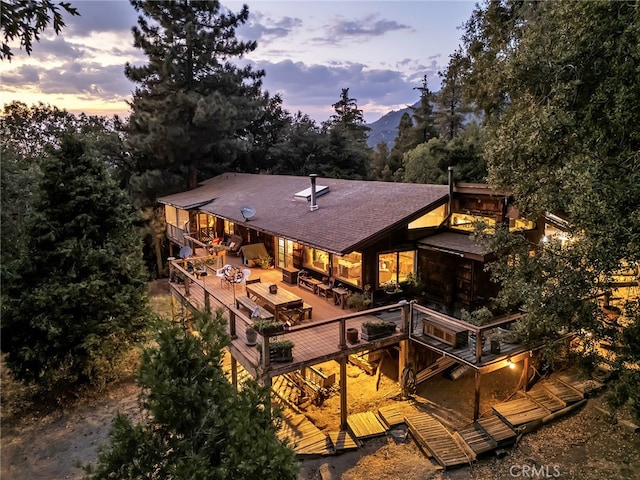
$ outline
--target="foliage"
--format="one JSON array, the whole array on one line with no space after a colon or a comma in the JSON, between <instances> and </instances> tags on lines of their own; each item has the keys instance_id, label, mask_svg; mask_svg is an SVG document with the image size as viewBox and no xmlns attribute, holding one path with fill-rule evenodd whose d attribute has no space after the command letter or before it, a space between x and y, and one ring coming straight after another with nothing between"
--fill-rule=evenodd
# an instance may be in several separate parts
<instances>
[{"instance_id":1,"label":"foliage","mask_svg":"<svg viewBox=\"0 0 640 480\"><path fill-rule=\"evenodd\" d=\"M461 310L461 320L462 320L473 325L480 326L490 323L494 316L492 312L486 307L482 307L478 309L471 312L464 309Z\"/></svg>"},{"instance_id":2,"label":"foliage","mask_svg":"<svg viewBox=\"0 0 640 480\"><path fill-rule=\"evenodd\" d=\"M42 162L42 175L33 209L27 220L24 239L26 246L14 267L13 278L6 286L7 299L3 316L2 334L3 350L8 353L7 361L14 378L47 386L68 374L74 379L102 382L116 376L119 361L132 345L143 339L149 316L146 276L142 267L139 237L133 225L133 214L124 194L106 172L99 155L80 139L69 136L62 139L60 147L53 156Z\"/></svg>"},{"instance_id":3,"label":"foliage","mask_svg":"<svg viewBox=\"0 0 640 480\"><path fill-rule=\"evenodd\" d=\"M282 322L274 320L264 319L255 319L253 322L253 328L260 333L267 331L279 331L283 330L283 326Z\"/></svg>"},{"instance_id":4,"label":"foliage","mask_svg":"<svg viewBox=\"0 0 640 480\"><path fill-rule=\"evenodd\" d=\"M157 336L157 346L147 348L143 354L138 381L143 390L141 405L143 414L139 423L134 424L124 415L118 415L111 432L109 446L99 452L99 463L94 467L86 466L85 470L93 480L114 478L125 479L152 478L175 479L295 479L299 467L293 451L275 436L282 422L279 412L271 413L269 389L252 380L246 381L239 390L230 383L222 367L223 350L230 342L224 330L223 310L218 310L214 318L200 312L194 314L192 323L193 334L186 328L173 324L162 325Z\"/></svg>"},{"instance_id":5,"label":"foliage","mask_svg":"<svg viewBox=\"0 0 640 480\"><path fill-rule=\"evenodd\" d=\"M448 167L454 167L454 181L475 182L483 182L487 176L486 164L484 160L484 137L483 130L476 124L471 124L450 141L440 137L432 139L405 153L403 160L403 170L404 176L403 181L411 183L425 183L444 184L448 183Z\"/></svg>"},{"instance_id":6,"label":"foliage","mask_svg":"<svg viewBox=\"0 0 640 480\"><path fill-rule=\"evenodd\" d=\"M375 321L367 321L362 324L362 330L367 331L369 335L373 335L385 332L391 331L395 331L396 327L395 322L389 322L381 320Z\"/></svg>"},{"instance_id":7,"label":"foliage","mask_svg":"<svg viewBox=\"0 0 640 480\"><path fill-rule=\"evenodd\" d=\"M272 265L273 259L270 255L266 255L266 256L259 257L254 260L257 265L263 269L269 269Z\"/></svg>"},{"instance_id":8,"label":"foliage","mask_svg":"<svg viewBox=\"0 0 640 480\"><path fill-rule=\"evenodd\" d=\"M2 32L4 36L0 53L0 59L6 59L11 60L13 53L12 48L7 44L16 38L20 40L20 48L24 47L29 56L33 50L33 41L39 41L39 35L46 30L51 22L55 33L59 34L65 25L61 10L73 16L79 15L76 8L72 7L70 3L62 1L57 4L49 0L12 0L0 2Z\"/></svg>"},{"instance_id":9,"label":"foliage","mask_svg":"<svg viewBox=\"0 0 640 480\"><path fill-rule=\"evenodd\" d=\"M247 151L252 145L250 127L258 118L266 100L260 92L263 71L254 71L251 66L239 67L232 61L255 50L257 42L237 40L236 29L247 21L249 13L246 5L236 14L224 9L218 1L199 2L147 1L131 0L132 5L140 14L137 27L133 29L134 45L148 57L148 63L142 66L126 65L125 76L138 85L131 103L132 112L125 127L130 147L138 165L137 176L155 170L162 172L164 188L194 188L199 180L231 169L237 156Z\"/></svg>"},{"instance_id":10,"label":"foliage","mask_svg":"<svg viewBox=\"0 0 640 480\"><path fill-rule=\"evenodd\" d=\"M363 293L356 292L349 295L346 301L347 306L355 310L355 311L359 311L364 310L371 305L372 301L371 297L366 295Z\"/></svg>"},{"instance_id":11,"label":"foliage","mask_svg":"<svg viewBox=\"0 0 640 480\"><path fill-rule=\"evenodd\" d=\"M295 345L296 344L292 341L288 339L272 341L270 341L269 346L270 350L275 351L288 350L292 349Z\"/></svg>"},{"instance_id":12,"label":"foliage","mask_svg":"<svg viewBox=\"0 0 640 480\"><path fill-rule=\"evenodd\" d=\"M448 66L444 72L438 72L441 78L442 86L436 97L437 103L439 108L435 114L435 119L436 127L440 136L447 141L453 140L463 129L463 120L465 114L471 111L471 107L465 104L463 94L463 77L469 66L467 58L463 55L461 51L457 50L450 57Z\"/></svg>"},{"instance_id":13,"label":"foliage","mask_svg":"<svg viewBox=\"0 0 640 480\"><path fill-rule=\"evenodd\" d=\"M526 307L526 329L534 338L553 340L558 330L595 333L597 339L603 336L602 315L593 300L611 288L612 278L623 263L637 271L640 260L640 131L635 127L640 113L640 85L637 81L640 70L640 12L635 2L527 2L493 1L477 9L466 27L465 43L470 69L465 78L465 89L483 112L488 134L486 154L490 184L512 192L519 208L533 219L546 212L558 213L568 220L565 236L540 245L529 244L523 239L500 231L491 241L493 251L509 253L504 260L493 265L492 270L503 286L500 300L503 304ZM623 351L621 365L627 364L624 358L633 358L634 351ZM626 309L624 325L636 315Z\"/></svg>"}]
</instances>

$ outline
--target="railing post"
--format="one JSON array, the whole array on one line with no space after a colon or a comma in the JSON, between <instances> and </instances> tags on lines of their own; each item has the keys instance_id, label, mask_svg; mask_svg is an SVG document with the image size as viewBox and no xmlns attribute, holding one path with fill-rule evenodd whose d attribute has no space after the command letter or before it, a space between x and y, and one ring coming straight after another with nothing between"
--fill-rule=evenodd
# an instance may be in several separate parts
<instances>
[{"instance_id":1,"label":"railing post","mask_svg":"<svg viewBox=\"0 0 640 480\"><path fill-rule=\"evenodd\" d=\"M341 317L339 327L340 341L339 346L341 350L343 350L347 348L346 341L346 321L343 317L342 319Z\"/></svg>"},{"instance_id":2,"label":"railing post","mask_svg":"<svg viewBox=\"0 0 640 480\"><path fill-rule=\"evenodd\" d=\"M262 338L262 353L261 351L262 359L262 363L266 372L269 369L270 365L269 336L265 334L264 334Z\"/></svg>"},{"instance_id":3,"label":"railing post","mask_svg":"<svg viewBox=\"0 0 640 480\"><path fill-rule=\"evenodd\" d=\"M236 326L236 316L234 312L230 309L229 310L229 334L232 340L233 339L237 339Z\"/></svg>"}]
</instances>

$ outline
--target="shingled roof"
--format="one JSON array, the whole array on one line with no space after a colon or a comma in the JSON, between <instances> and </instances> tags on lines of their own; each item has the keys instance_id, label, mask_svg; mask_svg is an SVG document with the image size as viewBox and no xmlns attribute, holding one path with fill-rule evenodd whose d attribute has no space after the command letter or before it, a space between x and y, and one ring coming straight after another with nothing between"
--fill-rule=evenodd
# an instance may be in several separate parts
<instances>
[{"instance_id":1,"label":"shingled roof","mask_svg":"<svg viewBox=\"0 0 640 480\"><path fill-rule=\"evenodd\" d=\"M345 254L357 249L389 229L403 225L445 202L448 197L448 186L347 180L318 177L316 184L329 187L329 192L317 198L318 210L311 211L307 200L293 197L296 193L309 188L311 184L309 176L268 175L237 173L226 173L207 180L193 190L163 197L158 201L183 209L196 209L270 234L287 238L328 251ZM240 210L244 205L256 209L256 215L248 222L243 218Z\"/></svg>"}]
</instances>

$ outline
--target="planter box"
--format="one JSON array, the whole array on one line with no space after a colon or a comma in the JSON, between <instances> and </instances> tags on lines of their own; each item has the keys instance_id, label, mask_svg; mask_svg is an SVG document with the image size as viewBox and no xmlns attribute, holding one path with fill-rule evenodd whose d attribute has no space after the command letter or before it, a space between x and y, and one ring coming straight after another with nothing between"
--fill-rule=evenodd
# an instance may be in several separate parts
<instances>
[{"instance_id":1,"label":"planter box","mask_svg":"<svg viewBox=\"0 0 640 480\"><path fill-rule=\"evenodd\" d=\"M379 327L371 328L365 326L361 326L361 335L362 339L368 341L377 339L385 337L395 333L396 329L395 323L390 323L384 328Z\"/></svg>"},{"instance_id":2,"label":"planter box","mask_svg":"<svg viewBox=\"0 0 640 480\"><path fill-rule=\"evenodd\" d=\"M457 325L446 323L430 317L423 317L423 334L434 338L455 348L465 345L467 341L468 330Z\"/></svg>"},{"instance_id":3,"label":"planter box","mask_svg":"<svg viewBox=\"0 0 640 480\"><path fill-rule=\"evenodd\" d=\"M283 348L278 348L270 347L269 351L270 357L270 362L275 363L280 363L291 362L293 359L293 347Z\"/></svg>"}]
</instances>

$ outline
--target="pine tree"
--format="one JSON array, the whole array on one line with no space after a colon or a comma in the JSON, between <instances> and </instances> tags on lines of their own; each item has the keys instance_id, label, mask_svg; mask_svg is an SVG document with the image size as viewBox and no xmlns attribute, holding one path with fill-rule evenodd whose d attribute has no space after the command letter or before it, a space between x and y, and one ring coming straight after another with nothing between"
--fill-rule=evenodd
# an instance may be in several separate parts
<instances>
[{"instance_id":1,"label":"pine tree","mask_svg":"<svg viewBox=\"0 0 640 480\"><path fill-rule=\"evenodd\" d=\"M463 128L463 123L464 115L472 110L464 103L463 94L463 82L464 74L468 68L468 59L463 55L461 51L457 51L451 55L449 63L445 72L439 72L442 82L442 86L440 91L437 96L438 111L435 115L435 123L440 136L444 137L448 142L458 135Z\"/></svg>"},{"instance_id":2,"label":"pine tree","mask_svg":"<svg viewBox=\"0 0 640 480\"><path fill-rule=\"evenodd\" d=\"M127 128L129 144L140 165L140 175L149 170L158 170L181 178L180 189L196 187L200 175L206 177L228 170L233 164L238 154L251 147L251 139L247 129L258 117L259 109L265 100L260 91L264 71L255 71L249 66L239 68L232 60L243 56L257 48L256 42L240 42L235 35L236 28L247 21L249 13L246 4L238 14L226 12L218 1L153 1L131 0L131 4L141 14L138 19L139 26L133 29L134 45L147 55L149 62L143 66L126 65L125 76L140 86L136 89L131 105L132 110Z\"/></svg>"},{"instance_id":3,"label":"pine tree","mask_svg":"<svg viewBox=\"0 0 640 480\"><path fill-rule=\"evenodd\" d=\"M434 95L428 88L427 76L423 76L423 85L415 88L420 91L420 99L418 107L410 107L412 111L414 136L412 145L407 145L408 149L407 151L414 148L418 145L438 136L438 132L434 126L434 116L432 103L434 99Z\"/></svg>"},{"instance_id":4,"label":"pine tree","mask_svg":"<svg viewBox=\"0 0 640 480\"><path fill-rule=\"evenodd\" d=\"M3 316L2 333L3 347L11 373L18 379L45 385L55 382L68 374L72 379L102 382L115 376L118 362L131 346L142 338L148 321L147 286L141 259L140 239L133 225L133 214L125 195L109 176L103 164L80 138L68 136L62 139L60 149L42 163L42 175L32 213L27 221L24 240L26 244L23 254L16 264L15 279L6 286L7 299Z\"/></svg>"},{"instance_id":5,"label":"pine tree","mask_svg":"<svg viewBox=\"0 0 640 480\"><path fill-rule=\"evenodd\" d=\"M223 349L229 343L224 331L223 311L219 310L214 318L199 312L193 315L192 327L197 335L176 324L167 324L161 327L156 344L144 351L138 381L144 393L141 403L143 410L140 423L134 424L125 416L119 414L110 435L111 442L99 455L99 462L95 467L85 466L91 480L155 478L161 479L236 480L252 480L258 478L268 480L295 480L298 468L295 452L277 439L276 433L281 421L277 411L272 418L270 403L270 391L253 380L246 381L239 391L230 383L222 368Z\"/></svg>"}]
</instances>

